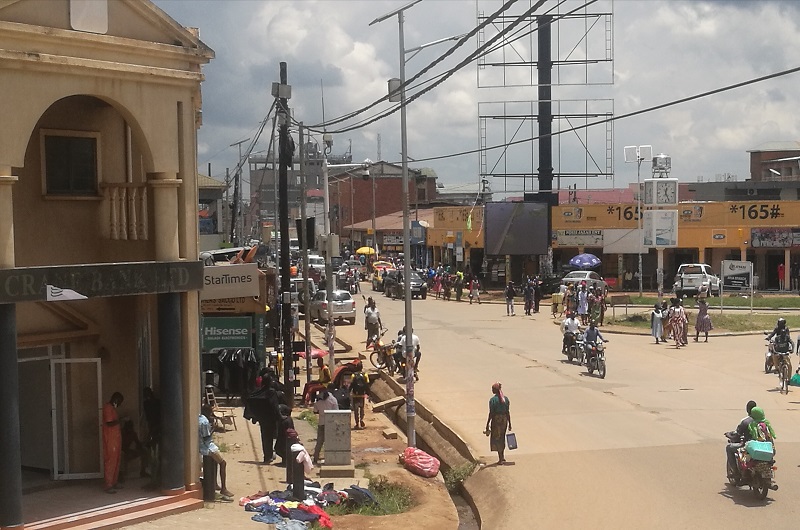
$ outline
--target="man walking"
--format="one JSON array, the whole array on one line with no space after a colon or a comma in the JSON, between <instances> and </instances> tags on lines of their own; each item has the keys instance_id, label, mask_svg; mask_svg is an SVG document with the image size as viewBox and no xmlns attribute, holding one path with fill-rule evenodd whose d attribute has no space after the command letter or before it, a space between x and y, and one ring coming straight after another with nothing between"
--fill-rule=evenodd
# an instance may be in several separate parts
<instances>
[{"instance_id":1,"label":"man walking","mask_svg":"<svg viewBox=\"0 0 800 530\"><path fill-rule=\"evenodd\" d=\"M364 310L365 320L365 324L367 332L366 347L369 347L373 338L379 336L382 325L380 314L376 307L375 300L372 297L368 298L367 306Z\"/></svg>"},{"instance_id":2,"label":"man walking","mask_svg":"<svg viewBox=\"0 0 800 530\"><path fill-rule=\"evenodd\" d=\"M514 307L514 300L513 300L516 295L516 290L515 292L513 281L509 281L505 290L505 296L507 308L507 316L515 316Z\"/></svg>"}]
</instances>

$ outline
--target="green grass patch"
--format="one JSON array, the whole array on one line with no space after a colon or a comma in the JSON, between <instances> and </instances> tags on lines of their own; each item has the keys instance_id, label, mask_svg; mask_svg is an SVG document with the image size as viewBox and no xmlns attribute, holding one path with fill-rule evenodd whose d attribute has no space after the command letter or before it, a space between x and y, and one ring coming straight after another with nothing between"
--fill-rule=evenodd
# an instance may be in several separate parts
<instances>
[{"instance_id":1,"label":"green grass patch","mask_svg":"<svg viewBox=\"0 0 800 530\"><path fill-rule=\"evenodd\" d=\"M459 491L464 482L475 470L477 466L474 462L466 462L458 466L449 469L443 472L444 481L447 488L451 493Z\"/></svg>"},{"instance_id":2,"label":"green grass patch","mask_svg":"<svg viewBox=\"0 0 800 530\"><path fill-rule=\"evenodd\" d=\"M311 410L304 410L299 414L298 418L301 420L307 421L315 430L318 425L318 416Z\"/></svg>"},{"instance_id":3,"label":"green grass patch","mask_svg":"<svg viewBox=\"0 0 800 530\"><path fill-rule=\"evenodd\" d=\"M709 312L716 331L740 332L772 330L776 323L778 315L740 313L726 313L720 314L718 308L715 312L712 308ZM615 318L606 318L606 324L616 325L645 330L650 330L650 311L619 315ZM800 325L800 315L789 315L784 317L790 329L797 329ZM688 308L689 317L689 335L694 334L694 323L697 313Z\"/></svg>"},{"instance_id":4,"label":"green grass patch","mask_svg":"<svg viewBox=\"0 0 800 530\"><path fill-rule=\"evenodd\" d=\"M368 471L370 464L367 462L361 462L355 465L356 470L357 469L363 469L368 476Z\"/></svg>"},{"instance_id":5,"label":"green grass patch","mask_svg":"<svg viewBox=\"0 0 800 530\"><path fill-rule=\"evenodd\" d=\"M752 299L753 309L762 309L800 308L800 296L794 295L764 295L757 293ZM723 300L723 307L730 307L749 308L751 304L750 297L724 295ZM652 306L658 301L656 296L649 296L639 297L634 294L630 294L632 304ZM711 297L707 300L712 307L719 308L720 302L720 297ZM687 307L695 307L695 302L694 298L684 298L684 305ZM663 300L669 301L670 297L674 297L674 293L664 293ZM609 298L615 296L615 294L609 294ZM624 312L624 305L617 308L622 308ZM610 309L605 313L608 315Z\"/></svg>"},{"instance_id":6,"label":"green grass patch","mask_svg":"<svg viewBox=\"0 0 800 530\"><path fill-rule=\"evenodd\" d=\"M219 452L223 453L227 453L229 451L229 447L227 443L223 442L220 443L216 445L218 445Z\"/></svg>"},{"instance_id":7,"label":"green grass patch","mask_svg":"<svg viewBox=\"0 0 800 530\"><path fill-rule=\"evenodd\" d=\"M383 475L370 477L368 488L377 501L377 505L351 506L344 504L328 506L325 511L332 516L352 514L358 514L368 516L376 516L396 514L405 512L414 505L412 491L404 485L390 481ZM312 524L311 528L321 528Z\"/></svg>"}]
</instances>

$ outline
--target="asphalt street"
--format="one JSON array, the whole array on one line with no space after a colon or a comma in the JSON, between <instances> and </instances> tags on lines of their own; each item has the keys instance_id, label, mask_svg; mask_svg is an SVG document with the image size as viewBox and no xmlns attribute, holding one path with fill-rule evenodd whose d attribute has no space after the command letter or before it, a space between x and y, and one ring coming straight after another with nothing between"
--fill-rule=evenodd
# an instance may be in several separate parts
<instances>
[{"instance_id":1,"label":"asphalt street","mask_svg":"<svg viewBox=\"0 0 800 530\"><path fill-rule=\"evenodd\" d=\"M416 397L461 435L487 465L469 479L493 485L487 498L478 499L484 529L564 528L729 528L735 525L794 529L798 519L797 499L800 488L800 387L792 387L788 396L778 393L776 376L763 373L764 340L762 335L718 337L677 350L673 345L655 345L648 336L609 334L607 379L589 376L583 367L567 363L560 351L561 335L548 310L527 318L518 304L516 317L506 317L504 305L459 303L430 299L413 301L414 329L420 338L423 354ZM752 398L764 408L777 433L776 482L780 487L761 502L746 487L738 490L726 487L723 432L733 429L745 414L745 403ZM512 465L498 466L484 434L491 384L499 380L511 401L512 422L520 447L506 456ZM404 304L375 294L389 338L403 325ZM352 326L337 327L338 335L363 349L363 320Z\"/></svg>"}]
</instances>

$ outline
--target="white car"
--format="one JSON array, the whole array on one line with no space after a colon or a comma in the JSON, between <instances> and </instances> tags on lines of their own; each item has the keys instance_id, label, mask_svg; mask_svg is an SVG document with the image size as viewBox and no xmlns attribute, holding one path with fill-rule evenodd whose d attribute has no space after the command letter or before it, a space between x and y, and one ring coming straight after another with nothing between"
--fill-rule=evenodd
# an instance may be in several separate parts
<instances>
[{"instance_id":1,"label":"white car","mask_svg":"<svg viewBox=\"0 0 800 530\"><path fill-rule=\"evenodd\" d=\"M597 272L591 271L572 271L563 277L561 281L561 285L567 285L571 283L577 287L585 280L588 289L590 287L600 288L604 294L608 289L607 283L605 281Z\"/></svg>"},{"instance_id":2,"label":"white car","mask_svg":"<svg viewBox=\"0 0 800 530\"><path fill-rule=\"evenodd\" d=\"M346 320L351 324L355 324L356 320L356 302L348 291L340 290L334 290L332 294L332 314L334 319L338 320L342 319ZM321 323L326 322L329 316L329 311L327 299L327 294L325 290L319 290L312 298L309 308L308 317L313 320L317 320Z\"/></svg>"}]
</instances>

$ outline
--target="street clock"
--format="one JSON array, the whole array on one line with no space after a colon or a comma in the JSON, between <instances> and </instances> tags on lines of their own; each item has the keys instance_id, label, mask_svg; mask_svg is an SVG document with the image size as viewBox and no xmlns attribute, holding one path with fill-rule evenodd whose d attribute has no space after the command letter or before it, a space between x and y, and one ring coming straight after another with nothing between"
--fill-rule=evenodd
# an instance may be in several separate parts
<instances>
[{"instance_id":1,"label":"street clock","mask_svg":"<svg viewBox=\"0 0 800 530\"><path fill-rule=\"evenodd\" d=\"M655 179L646 179L644 182L644 202L646 206L675 206L678 202L678 179L670 178L657 178Z\"/></svg>"}]
</instances>

